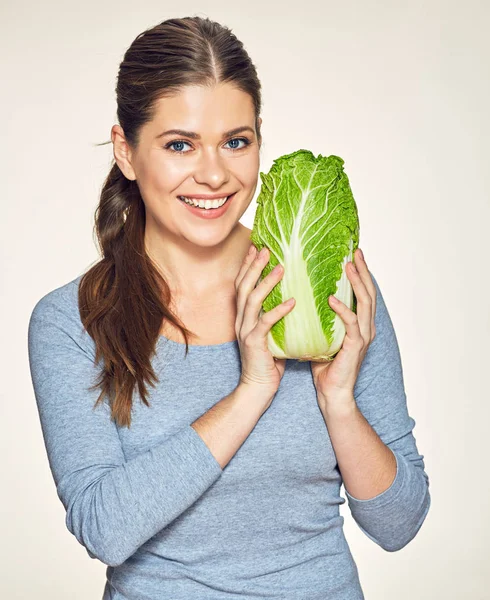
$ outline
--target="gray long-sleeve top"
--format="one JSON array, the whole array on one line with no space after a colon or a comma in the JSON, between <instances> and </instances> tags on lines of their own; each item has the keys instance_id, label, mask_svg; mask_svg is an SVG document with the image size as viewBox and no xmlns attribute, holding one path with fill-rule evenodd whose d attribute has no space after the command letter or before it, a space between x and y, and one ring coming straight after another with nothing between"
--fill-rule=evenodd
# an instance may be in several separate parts
<instances>
[{"instance_id":1,"label":"gray long-sleeve top","mask_svg":"<svg viewBox=\"0 0 490 600\"><path fill-rule=\"evenodd\" d=\"M160 336L152 362L160 381L155 388L149 387L150 408L145 406L135 391L131 428L119 427L111 419L107 402L93 409L100 390L88 390L96 378L95 343L83 328L78 311L78 278L42 296L34 307L29 324L28 344L31 373L45 445L58 496L66 510L66 526L92 557L108 565L103 600L190 600L219 600L271 598L311 600L358 600L364 598L356 565L344 535L339 506L346 501L340 494L342 479L323 416L318 405L309 362L288 360L283 378L272 403L224 470L190 424L238 386L241 370L238 342L191 347L185 359L184 345ZM429 480L412 432L416 421L408 414L399 349L393 326L378 285L373 276L377 292L376 335L363 361L354 392L359 409L397 459L397 477L386 491L367 501L354 498L344 488L351 514L363 532L386 551L397 551L413 540L430 508Z\"/></svg>"}]
</instances>

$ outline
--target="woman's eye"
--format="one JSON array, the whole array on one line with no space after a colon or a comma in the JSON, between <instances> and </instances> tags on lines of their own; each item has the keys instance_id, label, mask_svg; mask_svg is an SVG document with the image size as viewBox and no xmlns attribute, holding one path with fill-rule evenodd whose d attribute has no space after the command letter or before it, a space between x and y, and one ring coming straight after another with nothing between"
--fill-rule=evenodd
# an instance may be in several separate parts
<instances>
[{"instance_id":1,"label":"woman's eye","mask_svg":"<svg viewBox=\"0 0 490 600\"><path fill-rule=\"evenodd\" d=\"M166 145L165 148L170 148L172 152L173 151L175 152L182 153L182 149L177 149L171 148L173 146L178 145L176 146L180 146L183 144L187 144L187 142L183 141L173 141Z\"/></svg>"},{"instance_id":2,"label":"woman's eye","mask_svg":"<svg viewBox=\"0 0 490 600\"><path fill-rule=\"evenodd\" d=\"M240 150L250 144L250 141L246 138L233 138L226 143L233 145L229 148L233 151ZM165 148L170 150L171 152L183 154L188 151L183 151L182 145L189 144L182 140L177 140L168 143ZM242 142L245 144L242 146L238 146L235 144L240 142Z\"/></svg>"},{"instance_id":3,"label":"woman's eye","mask_svg":"<svg viewBox=\"0 0 490 600\"><path fill-rule=\"evenodd\" d=\"M230 142L226 142L229 144L233 142L240 142L240 141L244 142L244 146L238 147L240 146L234 146L229 149L234 150L238 150L242 149L248 145L249 145L250 141L246 138L234 138L231 140L228 141Z\"/></svg>"}]
</instances>

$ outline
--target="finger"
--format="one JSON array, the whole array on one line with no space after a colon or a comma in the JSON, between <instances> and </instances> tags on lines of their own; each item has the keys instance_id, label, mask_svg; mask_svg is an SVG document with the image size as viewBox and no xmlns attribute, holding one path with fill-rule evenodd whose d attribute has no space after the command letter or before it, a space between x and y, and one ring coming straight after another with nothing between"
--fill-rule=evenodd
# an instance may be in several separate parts
<instances>
[{"instance_id":1,"label":"finger","mask_svg":"<svg viewBox=\"0 0 490 600\"><path fill-rule=\"evenodd\" d=\"M235 289L237 289L243 277L256 256L257 250L254 244L251 244L249 250L242 263L241 267L235 280Z\"/></svg>"},{"instance_id":2,"label":"finger","mask_svg":"<svg viewBox=\"0 0 490 600\"><path fill-rule=\"evenodd\" d=\"M360 273L357 270L353 262L349 262L347 266L347 274L353 288L357 301L357 318L360 334L365 344L370 343L371 339L372 313L372 299L365 285Z\"/></svg>"},{"instance_id":3,"label":"finger","mask_svg":"<svg viewBox=\"0 0 490 600\"><path fill-rule=\"evenodd\" d=\"M245 332L249 332L255 327L260 316L260 312L264 301L273 288L277 285L284 274L284 270L283 266L279 264L263 279L260 282L249 295L246 301L244 311L242 328Z\"/></svg>"},{"instance_id":4,"label":"finger","mask_svg":"<svg viewBox=\"0 0 490 600\"><path fill-rule=\"evenodd\" d=\"M250 335L257 336L258 339L265 339L270 330L274 324L294 309L295 305L295 299L292 298L278 305L269 311L263 313L260 317L255 327Z\"/></svg>"},{"instance_id":5,"label":"finger","mask_svg":"<svg viewBox=\"0 0 490 600\"><path fill-rule=\"evenodd\" d=\"M235 324L235 331L237 338L240 330L243 319L243 314L244 300L242 300L242 295L241 286L245 275L253 263L257 256L257 249L254 244L251 244L249 251L243 261L238 274L235 280L236 298L237 308Z\"/></svg>"},{"instance_id":6,"label":"finger","mask_svg":"<svg viewBox=\"0 0 490 600\"><path fill-rule=\"evenodd\" d=\"M236 325L240 331L243 325L243 321L246 304L248 297L256 285L261 275L261 274L269 259L269 252L267 248L263 248L262 253L258 253L248 267L238 286L237 293L237 314Z\"/></svg>"},{"instance_id":7,"label":"finger","mask_svg":"<svg viewBox=\"0 0 490 600\"><path fill-rule=\"evenodd\" d=\"M376 310L377 292L373 281L361 249L356 249L355 262L357 269L370 295L372 300L371 323L371 336L374 337L375 331L375 320Z\"/></svg>"},{"instance_id":8,"label":"finger","mask_svg":"<svg viewBox=\"0 0 490 600\"><path fill-rule=\"evenodd\" d=\"M343 321L346 331L346 338L357 344L362 345L364 342L359 327L359 320L357 314L348 308L342 301L338 300L335 296L331 295L329 298L329 303L332 308L339 316Z\"/></svg>"}]
</instances>

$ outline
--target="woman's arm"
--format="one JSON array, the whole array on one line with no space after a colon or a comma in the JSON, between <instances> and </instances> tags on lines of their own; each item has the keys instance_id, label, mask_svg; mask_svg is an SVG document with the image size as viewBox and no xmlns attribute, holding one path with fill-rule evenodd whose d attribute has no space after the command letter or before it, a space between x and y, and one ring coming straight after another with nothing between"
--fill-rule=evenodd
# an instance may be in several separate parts
<instances>
[{"instance_id":1,"label":"woman's arm","mask_svg":"<svg viewBox=\"0 0 490 600\"><path fill-rule=\"evenodd\" d=\"M98 373L94 365L94 354L81 332L81 325L72 309L74 289L70 286L49 293L38 302L34 309L29 323L28 342L31 373L48 459L59 497L65 507L67 528L87 550L90 556L112 567L121 564L143 544L168 525L197 500L221 476L222 468L252 430L262 413L257 395L247 390L235 391L211 408L212 418L206 418L206 413L192 424L186 426L160 444L128 461L124 456L116 424L111 420L109 406L105 403L94 406L100 390L88 391ZM233 428L222 427L231 417L235 424Z\"/></svg>"},{"instance_id":2,"label":"woman's arm","mask_svg":"<svg viewBox=\"0 0 490 600\"><path fill-rule=\"evenodd\" d=\"M345 489L351 514L363 532L385 550L396 551L402 548L414 538L426 517L430 506L429 479L425 471L423 456L419 454L412 431L416 421L409 416L404 386L400 353L393 325L377 282L371 273L377 292L377 303L375 319L376 336L369 347L361 367L354 391L354 396L357 408L323 414L326 422L344 482ZM359 498L351 494L348 490L359 492Z\"/></svg>"}]
</instances>

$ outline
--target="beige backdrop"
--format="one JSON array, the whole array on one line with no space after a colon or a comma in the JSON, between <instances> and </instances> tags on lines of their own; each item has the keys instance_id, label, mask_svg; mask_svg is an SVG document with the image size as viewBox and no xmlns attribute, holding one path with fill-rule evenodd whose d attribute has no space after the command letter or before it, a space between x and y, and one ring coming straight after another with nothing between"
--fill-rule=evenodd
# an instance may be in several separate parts
<instances>
[{"instance_id":1,"label":"beige backdrop","mask_svg":"<svg viewBox=\"0 0 490 600\"><path fill-rule=\"evenodd\" d=\"M2 491L0 498L2 521L0 597L10 599L82 600L102 598L106 565L91 558L65 527L64 514L49 469L30 380L27 355L27 323L33 306L42 295L80 275L98 257L92 236L93 214L112 155L112 146L93 146L109 139L116 112L114 88L118 65L136 34L168 18L199 14L227 24L244 43L258 69L264 93L262 171L268 171L275 157L301 148L342 156L358 206L361 225L361 247L385 297L400 344L409 411L417 423L414 433L430 479L433 506L417 537L400 552L387 553L361 533L344 503L345 532L357 564L367 600L481 600L490 598L488 567L489 510L488 446L490 417L488 387L484 383L489 371L489 159L489 3L426 0L411 2L373 0L345 3L326 0L294 2L198 2L60 1L3 1L1 8L1 237L2 262L1 357ZM251 228L256 204L255 199L241 221Z\"/></svg>"}]
</instances>

